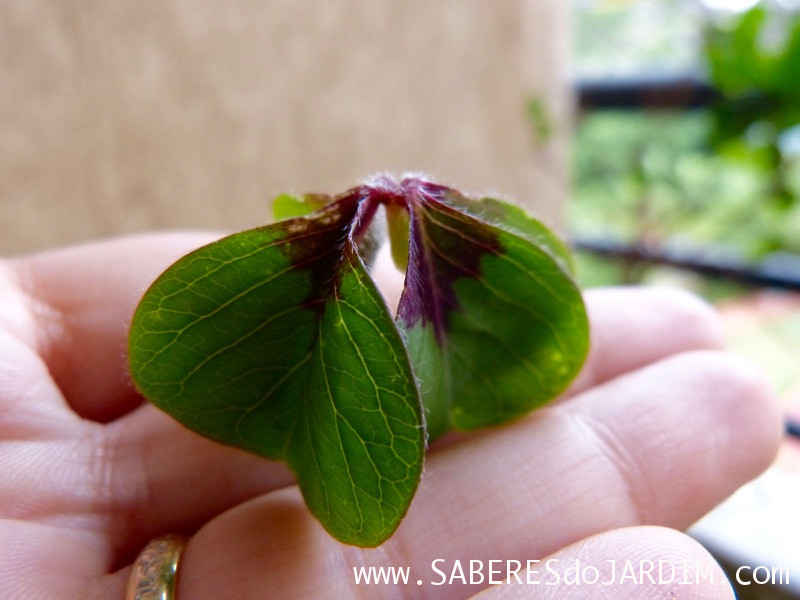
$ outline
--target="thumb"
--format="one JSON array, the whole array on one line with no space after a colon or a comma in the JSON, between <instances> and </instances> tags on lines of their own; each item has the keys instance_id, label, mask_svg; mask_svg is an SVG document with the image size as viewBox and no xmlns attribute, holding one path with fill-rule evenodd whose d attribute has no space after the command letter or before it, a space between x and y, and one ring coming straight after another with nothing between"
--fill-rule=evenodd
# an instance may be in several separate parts
<instances>
[{"instance_id":1,"label":"thumb","mask_svg":"<svg viewBox=\"0 0 800 600\"><path fill-rule=\"evenodd\" d=\"M569 546L541 560L523 563L518 573L510 576L506 584L494 587L474 596L474 600L579 599L611 600L645 598L656 599L677 597L702 600L735 600L735 596L724 572L707 551L697 542L681 532L661 527L640 526L614 530L595 535Z\"/></svg>"}]
</instances>

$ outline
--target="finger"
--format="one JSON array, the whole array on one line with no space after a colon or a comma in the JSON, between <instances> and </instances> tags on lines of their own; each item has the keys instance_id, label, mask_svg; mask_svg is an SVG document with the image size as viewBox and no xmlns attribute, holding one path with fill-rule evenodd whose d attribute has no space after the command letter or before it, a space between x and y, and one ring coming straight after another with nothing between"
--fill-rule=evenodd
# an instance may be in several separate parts
<instances>
[{"instance_id":1,"label":"finger","mask_svg":"<svg viewBox=\"0 0 800 600\"><path fill-rule=\"evenodd\" d=\"M57 387L51 379L46 365L38 354L26 342L0 326L0 441L10 442L11 440L32 439L55 434L62 434L75 426L74 414L65 403ZM5 461L0 455L0 466Z\"/></svg>"},{"instance_id":2,"label":"finger","mask_svg":"<svg viewBox=\"0 0 800 600\"><path fill-rule=\"evenodd\" d=\"M309 515L296 488L287 488L239 506L200 529L189 545L181 577L188 597L204 594L219 598L244 598L268 588L277 595L314 596L330 591L343 597L356 594L352 566L405 566L424 584L411 595L427 594L457 598L477 591L461 585L427 589L433 560L439 557L482 560L545 556L590 535L620 527L647 524L684 528L771 463L781 435L780 416L775 399L762 377L740 360L716 353L694 353L677 356L621 378L509 426L488 431L431 455L411 510L394 536L379 549L365 550L338 546Z\"/></svg>"},{"instance_id":3,"label":"finger","mask_svg":"<svg viewBox=\"0 0 800 600\"><path fill-rule=\"evenodd\" d=\"M591 346L584 368L565 394L570 396L625 373L675 354L692 350L719 349L723 344L722 328L718 316L710 306L697 297L677 289L646 287L617 287L586 291L586 304L590 322Z\"/></svg>"},{"instance_id":4,"label":"finger","mask_svg":"<svg viewBox=\"0 0 800 600\"><path fill-rule=\"evenodd\" d=\"M159 421L168 421L169 417L147 405L132 413L130 427L123 427L120 420L104 426L96 424L85 425L76 437L29 437L23 442L15 442L13 437L5 437L0 445L0 473L4 474L5 485L0 485L0 518L54 521L54 515L92 515L95 523L91 528L103 533L112 549L112 561L122 565L148 540L166 531L190 533L207 521L241 502L295 482L284 463L266 460L253 454L219 444L185 430L170 434L168 428L154 425ZM137 435L136 448L130 447L132 435Z\"/></svg>"},{"instance_id":5,"label":"finger","mask_svg":"<svg viewBox=\"0 0 800 600\"><path fill-rule=\"evenodd\" d=\"M106 553L102 543L98 543L90 531L78 528L62 527L54 519L37 521L7 518L0 520L0 584L4 598L87 598L84 592L88 581L97 573L107 569Z\"/></svg>"},{"instance_id":6,"label":"finger","mask_svg":"<svg viewBox=\"0 0 800 600\"><path fill-rule=\"evenodd\" d=\"M519 569L502 583L474 596L474 600L572 600L584 600L589 597L595 600L616 600L647 598L653 600L681 597L690 600L733 600L735 596L723 570L701 545L686 535L671 529L656 527L632 527L605 532L576 543L540 560L505 564L506 570Z\"/></svg>"},{"instance_id":7,"label":"finger","mask_svg":"<svg viewBox=\"0 0 800 600\"><path fill-rule=\"evenodd\" d=\"M145 289L163 269L183 254L219 236L209 233L171 233L134 236L86 244L9 261L10 269L28 301L27 313L31 315L29 331L24 334L47 363L50 372L73 409L83 417L104 422L127 412L142 400L134 391L127 374L126 344L127 328L135 306Z\"/></svg>"},{"instance_id":8,"label":"finger","mask_svg":"<svg viewBox=\"0 0 800 600\"><path fill-rule=\"evenodd\" d=\"M190 533L212 518L240 503L262 494L294 484L294 477L284 463L270 460L242 450L220 444L176 425L170 417L151 406L143 406L123 419L105 426L104 436L107 453L99 459L108 461L107 468L89 470L95 473L114 473L106 512L114 517L115 528L110 532L120 546L122 561L148 540L166 532Z\"/></svg>"}]
</instances>

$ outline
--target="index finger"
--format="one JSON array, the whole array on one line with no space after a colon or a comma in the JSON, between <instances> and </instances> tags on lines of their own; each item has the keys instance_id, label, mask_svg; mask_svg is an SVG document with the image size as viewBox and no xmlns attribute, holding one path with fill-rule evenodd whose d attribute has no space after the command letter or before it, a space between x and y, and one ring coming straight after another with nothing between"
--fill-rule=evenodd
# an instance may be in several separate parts
<instances>
[{"instance_id":1,"label":"index finger","mask_svg":"<svg viewBox=\"0 0 800 600\"><path fill-rule=\"evenodd\" d=\"M28 301L28 309L32 316L32 331L27 332L69 405L81 417L102 422L110 421L128 412L142 401L128 378L126 339L132 313L141 295L158 274L172 262L192 249L220 237L210 232L182 232L140 235L78 245L11 260L9 265L21 290Z\"/></svg>"}]
</instances>

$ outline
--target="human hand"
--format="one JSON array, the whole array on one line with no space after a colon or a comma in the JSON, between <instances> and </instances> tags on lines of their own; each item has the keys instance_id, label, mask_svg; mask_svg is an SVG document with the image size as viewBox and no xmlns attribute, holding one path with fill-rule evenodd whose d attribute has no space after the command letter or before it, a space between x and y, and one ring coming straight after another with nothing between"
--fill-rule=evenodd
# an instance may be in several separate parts
<instances>
[{"instance_id":1,"label":"human hand","mask_svg":"<svg viewBox=\"0 0 800 600\"><path fill-rule=\"evenodd\" d=\"M192 536L179 569L178 600L277 597L308 598L390 597L482 598L665 598L679 585L684 597L733 598L731 590L717 566L709 574L710 556L690 538L669 528L683 529L768 465L776 451L781 429L778 407L763 379L744 362L718 351L720 334L710 310L684 294L644 289L614 289L587 293L593 345L585 368L563 399L514 423L468 435L451 436L432 447L415 500L396 534L379 549L340 546L311 517L285 466L200 438L140 399L129 382L125 357L126 327L138 298L152 279L175 258L212 238L205 234L157 234L97 243L0 263L0 587L9 598L122 598L133 558L152 537L175 532ZM354 567L410 567L409 585L355 585ZM648 561L688 568L693 584L696 568L705 572L696 585L682 585L683 571L668 585L649 584L638 572ZM551 585L555 576L544 567L548 559L554 571L591 565L598 569L598 584ZM541 582L488 587L490 559L497 579L520 561L519 579ZM484 582L470 587L457 576L458 559L469 583L470 560L482 561ZM636 568L636 578L619 581L627 560ZM526 574L527 560L536 560L537 573Z\"/></svg>"}]
</instances>

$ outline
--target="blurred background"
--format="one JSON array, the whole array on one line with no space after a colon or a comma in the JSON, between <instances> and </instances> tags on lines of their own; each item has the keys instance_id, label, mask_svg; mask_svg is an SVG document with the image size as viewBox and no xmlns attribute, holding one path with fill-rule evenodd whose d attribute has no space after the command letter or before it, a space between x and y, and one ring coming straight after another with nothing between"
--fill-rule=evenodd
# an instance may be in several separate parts
<instances>
[{"instance_id":1,"label":"blurred background","mask_svg":"<svg viewBox=\"0 0 800 600\"><path fill-rule=\"evenodd\" d=\"M729 348L755 361L769 374L783 401L792 429L774 466L695 526L691 532L724 562L741 598L800 598L800 515L800 448L796 423L800 412L800 3L796 0L574 0L572 18L572 71L576 108L571 140L571 192L566 205L566 228L578 252L579 277L585 287L625 283L680 286L700 294L716 305L726 325ZM769 565L768 585L737 585L735 571L741 566Z\"/></svg>"},{"instance_id":2,"label":"blurred background","mask_svg":"<svg viewBox=\"0 0 800 600\"><path fill-rule=\"evenodd\" d=\"M56 0L0 0L0 254L12 256L99 237L163 228L243 229L270 221L269 199L283 192L339 192L378 171L420 171L463 190L515 199L570 239L577 250L578 277L584 287L624 283L679 286L703 295L717 306L726 324L730 348L758 362L772 378L790 417L800 418L800 0L499 0L489 3L442 1L299 3L284 0L60 2ZM739 565L769 566L774 585L739 586L741 598L800 598L800 450L795 429L772 468L691 530L734 574Z\"/></svg>"},{"instance_id":3,"label":"blurred background","mask_svg":"<svg viewBox=\"0 0 800 600\"><path fill-rule=\"evenodd\" d=\"M557 222L563 210L567 177L566 144L572 96L567 78L569 6L559 2L508 0L467 6L456 0L379 3L351 0L329 3L298 3L291 0L186 0L93 2L48 0L0 1L0 254L15 254L95 237L156 228L192 228L245 229L270 220L270 199L282 193L341 192L378 171L421 171L466 190L487 191L534 202L546 219ZM530 128L524 102L531 96L546 102L549 122L560 131L544 142Z\"/></svg>"}]
</instances>

